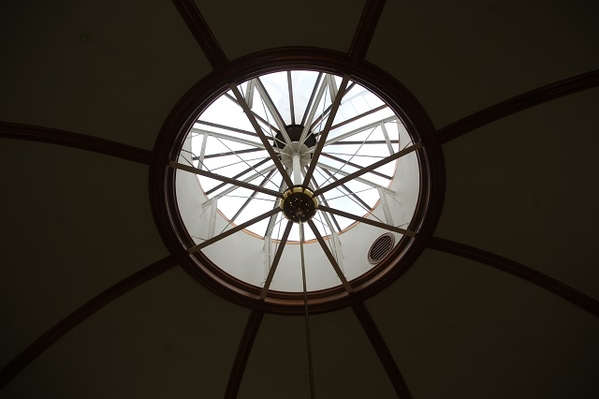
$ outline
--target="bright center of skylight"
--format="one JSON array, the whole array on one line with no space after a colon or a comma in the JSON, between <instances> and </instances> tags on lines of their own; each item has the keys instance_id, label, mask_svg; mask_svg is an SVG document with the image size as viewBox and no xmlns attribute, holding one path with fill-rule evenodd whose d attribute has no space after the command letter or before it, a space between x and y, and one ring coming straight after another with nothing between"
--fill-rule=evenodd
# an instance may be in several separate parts
<instances>
[{"instance_id":1,"label":"bright center of skylight","mask_svg":"<svg viewBox=\"0 0 599 399\"><path fill-rule=\"evenodd\" d=\"M327 123L342 81L342 77L314 71L285 71L268 74L245 82L237 87L259 127L294 183L302 183ZM278 192L286 191L288 186L264 144L233 91L230 90L215 101L198 117L190 132L181 154L182 158L193 167ZM406 138L405 129L401 121L379 97L357 83L350 81L328 132L307 188L314 192L349 175L391 155L412 144L411 140L402 143L399 137ZM197 179L207 199L201 213L216 209L233 225L239 225L280 205L280 199L248 187L228 184L199 174ZM368 216L381 201L381 197L389 187L395 173L397 161L393 161L327 191L317 198L320 204L357 215ZM356 220L317 211L312 220L322 236L341 233L348 229ZM280 239L285 223L284 212L246 227L246 232L267 239ZM289 241L299 241L297 226L290 232ZM306 240L316 238L308 228ZM391 194L390 200L397 201Z\"/></svg>"}]
</instances>

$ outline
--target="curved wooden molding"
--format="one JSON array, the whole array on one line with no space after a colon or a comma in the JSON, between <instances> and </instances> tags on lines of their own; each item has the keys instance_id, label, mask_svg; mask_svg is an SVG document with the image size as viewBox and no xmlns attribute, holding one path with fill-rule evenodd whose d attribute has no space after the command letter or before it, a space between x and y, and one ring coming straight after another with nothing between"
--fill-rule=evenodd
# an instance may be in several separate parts
<instances>
[{"instance_id":1,"label":"curved wooden molding","mask_svg":"<svg viewBox=\"0 0 599 399\"><path fill-rule=\"evenodd\" d=\"M368 0L364 8L348 53L351 60L355 63L363 61L366 55L379 20L385 5L386 0Z\"/></svg>"},{"instance_id":2,"label":"curved wooden molding","mask_svg":"<svg viewBox=\"0 0 599 399\"><path fill-rule=\"evenodd\" d=\"M116 157L135 162L150 165L154 163L155 159L153 152L135 147L96 137L71 132L62 130L37 126L4 122L0 122L0 137L3 138L36 141L66 146L91 151Z\"/></svg>"},{"instance_id":3,"label":"curved wooden molding","mask_svg":"<svg viewBox=\"0 0 599 399\"><path fill-rule=\"evenodd\" d=\"M215 70L223 70L227 68L229 62L226 56L199 10L194 0L172 0L173 3L199 45L210 63Z\"/></svg>"},{"instance_id":4,"label":"curved wooden molding","mask_svg":"<svg viewBox=\"0 0 599 399\"><path fill-rule=\"evenodd\" d=\"M176 257L172 256L168 256L129 276L101 293L76 310L50 329L23 351L4 367L0 371L0 388L4 386L36 358L59 339L90 316L103 307L124 294L152 279L177 266L178 262Z\"/></svg>"},{"instance_id":5,"label":"curved wooden molding","mask_svg":"<svg viewBox=\"0 0 599 399\"><path fill-rule=\"evenodd\" d=\"M231 370L225 394L225 399L233 399L237 397L246 365L263 318L264 312L260 310L253 310L249 317L239 345L235 360Z\"/></svg>"},{"instance_id":6,"label":"curved wooden molding","mask_svg":"<svg viewBox=\"0 0 599 399\"><path fill-rule=\"evenodd\" d=\"M393 357L368 310L363 302L358 302L352 305L352 308L368 337L384 368L397 394L400 399L411 399L412 396L407 386Z\"/></svg>"},{"instance_id":7,"label":"curved wooden molding","mask_svg":"<svg viewBox=\"0 0 599 399\"><path fill-rule=\"evenodd\" d=\"M595 70L550 84L517 96L477 112L442 128L438 130L436 136L441 145L485 125L520 111L549 101L564 96L599 86L599 70Z\"/></svg>"},{"instance_id":8,"label":"curved wooden molding","mask_svg":"<svg viewBox=\"0 0 599 399\"><path fill-rule=\"evenodd\" d=\"M436 237L431 237L428 244L429 248L459 256L485 264L523 279L549 291L567 300L573 304L593 314L594 316L599 317L599 302L588 296L562 283L555 279L533 269L506 258L494 254L474 247L448 240Z\"/></svg>"}]
</instances>

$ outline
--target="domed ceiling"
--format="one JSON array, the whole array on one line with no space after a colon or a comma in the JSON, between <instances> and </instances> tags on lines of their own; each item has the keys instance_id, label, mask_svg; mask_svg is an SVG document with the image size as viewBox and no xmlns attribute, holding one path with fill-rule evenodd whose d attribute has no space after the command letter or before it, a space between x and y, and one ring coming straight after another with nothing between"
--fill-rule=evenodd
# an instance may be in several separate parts
<instances>
[{"instance_id":1,"label":"domed ceiling","mask_svg":"<svg viewBox=\"0 0 599 399\"><path fill-rule=\"evenodd\" d=\"M2 183L2 261L0 265L0 398L307 398L595 398L599 389L599 269L595 251L599 213L595 200L599 195L598 119L599 93L599 5L596 1L412 2L374 0L274 1L24 1L6 0L0 6L0 143ZM248 80L277 71L302 69L330 74L331 110L351 81L367 87L393 109L410 139L421 172L415 216L399 227L396 207L383 216L383 196L360 211L338 206L351 220L335 231L322 219L323 242L316 232L304 244L325 254L306 269L324 263L335 280L332 288L287 294L246 284L211 266L178 225L173 175L184 138L197 116L228 89L259 132L258 122L243 102ZM361 280L342 267L354 261L356 250L367 252L373 238L356 238L366 224L397 235L397 248ZM337 126L309 132L315 141L296 153L310 160L319 157L318 141ZM350 158L355 167L342 175L366 180L368 166ZM292 148L289 142L267 153L280 172L285 158L275 153ZM387 154L357 153L389 161L403 157L391 144ZM214 260L236 249L222 245L209 254ZM329 209L314 180L319 213ZM243 268L266 267L247 257ZM223 170L221 183L237 178ZM263 145L285 138L273 135ZM235 235L264 236L239 230ZM392 178L387 189L399 189Z\"/></svg>"}]
</instances>

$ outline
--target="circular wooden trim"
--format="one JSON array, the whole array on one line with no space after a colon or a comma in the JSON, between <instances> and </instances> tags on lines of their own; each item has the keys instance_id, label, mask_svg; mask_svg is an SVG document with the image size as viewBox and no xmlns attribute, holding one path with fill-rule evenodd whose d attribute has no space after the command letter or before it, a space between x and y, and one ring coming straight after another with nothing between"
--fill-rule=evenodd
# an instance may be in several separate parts
<instances>
[{"instance_id":1,"label":"circular wooden trim","mask_svg":"<svg viewBox=\"0 0 599 399\"><path fill-rule=\"evenodd\" d=\"M443 204L445 188L445 170L442 150L434 135L435 130L427 114L412 94L394 78L374 65L365 62L354 64L346 54L321 49L302 47L289 47L258 52L231 62L225 71L215 71L196 83L175 106L164 123L154 148L156 163L151 166L149 180L151 205L156 225L166 246L189 274L219 295L245 307L281 314L303 314L303 294L271 291L264 301L259 301L260 289L237 279L220 269L199 251L189 256L186 249L195 245L186 230L178 210L174 181L175 170L168 167L168 161L176 159L181 143L198 115L228 89L228 84L241 82L266 73L289 69L315 70L340 75L349 74L350 78L381 97L402 120L413 139L423 144L423 149L416 151L421 170L419 199L413 219L408 229L417 232L416 238L403 237L388 257L366 273L349 282L354 292L349 294L340 286L308 293L308 302L311 313L331 311L362 301L382 290L406 272L424 250L438 222Z\"/></svg>"}]
</instances>

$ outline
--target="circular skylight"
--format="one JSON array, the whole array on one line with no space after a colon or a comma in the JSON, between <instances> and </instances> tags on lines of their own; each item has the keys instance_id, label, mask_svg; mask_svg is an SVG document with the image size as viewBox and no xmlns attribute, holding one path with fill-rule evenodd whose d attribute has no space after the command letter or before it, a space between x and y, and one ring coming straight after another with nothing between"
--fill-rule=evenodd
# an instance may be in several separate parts
<instances>
[{"instance_id":1,"label":"circular skylight","mask_svg":"<svg viewBox=\"0 0 599 399\"><path fill-rule=\"evenodd\" d=\"M424 148L416 135L405 127L403 119L381 97L349 77L316 70L284 70L256 76L240 84L229 84L202 109L198 110L180 143L176 157L168 165L174 171L177 208L185 230L193 242L186 250L197 261L217 268L236 281L255 287L262 302L272 294L301 292L304 267L308 291L313 293L338 287L352 293L351 281L359 278L378 266L369 261L368 252L373 242L383 234L393 235L396 250L389 250L389 257L402 255L400 248L416 236L418 223L413 223L421 191L422 170L419 152Z\"/></svg>"}]
</instances>

